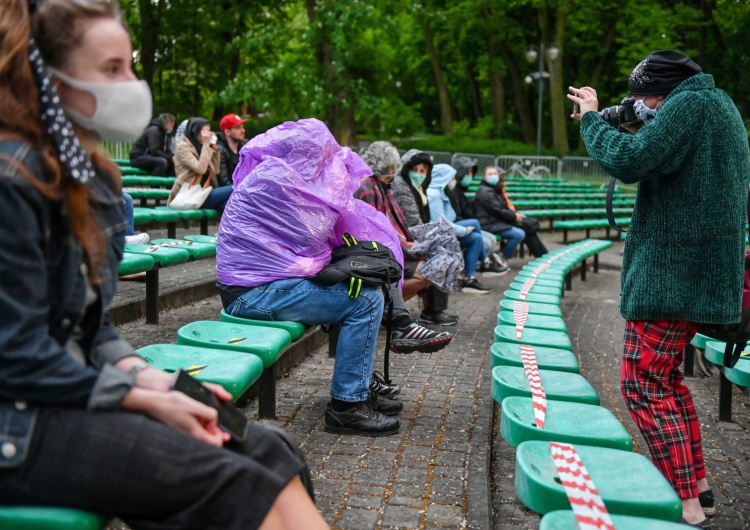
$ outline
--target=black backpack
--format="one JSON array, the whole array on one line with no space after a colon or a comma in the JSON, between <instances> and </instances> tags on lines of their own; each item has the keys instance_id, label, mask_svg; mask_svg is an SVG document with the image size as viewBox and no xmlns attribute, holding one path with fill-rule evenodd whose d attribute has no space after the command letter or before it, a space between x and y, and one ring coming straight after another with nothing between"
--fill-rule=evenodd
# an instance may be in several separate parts
<instances>
[{"instance_id":1,"label":"black backpack","mask_svg":"<svg viewBox=\"0 0 750 530\"><path fill-rule=\"evenodd\" d=\"M402 268L390 249L384 245L373 241L359 242L347 232L342 238L345 244L332 250L330 263L316 275L309 278L313 282L329 286L348 281L349 286L348 295L353 299L359 296L363 284L381 287L388 307L385 350L384 357L384 379L389 385L389 358L393 311L393 302L390 296L389 286L399 281L402 274Z\"/></svg>"}]
</instances>

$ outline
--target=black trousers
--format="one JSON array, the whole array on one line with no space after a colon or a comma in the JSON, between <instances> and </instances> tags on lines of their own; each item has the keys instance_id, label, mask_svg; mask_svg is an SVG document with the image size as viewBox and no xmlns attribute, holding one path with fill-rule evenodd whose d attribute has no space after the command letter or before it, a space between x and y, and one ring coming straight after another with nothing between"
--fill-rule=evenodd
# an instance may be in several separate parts
<instances>
[{"instance_id":1,"label":"black trousers","mask_svg":"<svg viewBox=\"0 0 750 530\"><path fill-rule=\"evenodd\" d=\"M423 307L425 312L430 313L435 313L446 310L448 306L449 295L433 286L429 286L423 294Z\"/></svg>"},{"instance_id":2,"label":"black trousers","mask_svg":"<svg viewBox=\"0 0 750 530\"><path fill-rule=\"evenodd\" d=\"M539 238L537 233L529 233L527 232L525 237L523 243L527 245L532 255L536 258L540 257L548 252L547 248Z\"/></svg>"},{"instance_id":3,"label":"black trousers","mask_svg":"<svg viewBox=\"0 0 750 530\"><path fill-rule=\"evenodd\" d=\"M223 448L214 447L182 434L142 415L123 412L98 413L77 409L45 408L41 412L35 427L28 456L20 467L0 470L0 505L17 505L64 506L121 517L132 529L208 530L253 529L260 525L278 494L302 470L303 464L275 433L258 425L249 424L247 439L242 444L231 442Z\"/></svg>"}]
</instances>

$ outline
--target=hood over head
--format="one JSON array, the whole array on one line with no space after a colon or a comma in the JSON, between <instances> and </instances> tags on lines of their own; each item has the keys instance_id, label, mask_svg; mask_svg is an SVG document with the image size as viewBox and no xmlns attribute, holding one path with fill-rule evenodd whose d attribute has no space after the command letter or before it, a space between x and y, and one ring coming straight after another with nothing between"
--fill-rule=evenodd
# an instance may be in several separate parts
<instances>
[{"instance_id":1,"label":"hood over head","mask_svg":"<svg viewBox=\"0 0 750 530\"><path fill-rule=\"evenodd\" d=\"M428 171L427 176L423 184L423 189L427 189L430 186L433 163L430 155L422 151L415 149L411 149L400 158L401 166L398 171L398 175L406 181L411 186L411 181L409 177L409 172L417 165L424 162L428 167Z\"/></svg>"},{"instance_id":2,"label":"hood over head","mask_svg":"<svg viewBox=\"0 0 750 530\"><path fill-rule=\"evenodd\" d=\"M432 174L432 179L429 188L442 191L457 174L456 170L448 164L437 164L433 167Z\"/></svg>"},{"instance_id":3,"label":"hood over head","mask_svg":"<svg viewBox=\"0 0 750 530\"><path fill-rule=\"evenodd\" d=\"M460 156L454 159L452 163L452 167L456 169L456 178L460 181L467 173L469 169L474 169L474 175L476 175L478 171L478 165L476 160L469 157Z\"/></svg>"}]
</instances>

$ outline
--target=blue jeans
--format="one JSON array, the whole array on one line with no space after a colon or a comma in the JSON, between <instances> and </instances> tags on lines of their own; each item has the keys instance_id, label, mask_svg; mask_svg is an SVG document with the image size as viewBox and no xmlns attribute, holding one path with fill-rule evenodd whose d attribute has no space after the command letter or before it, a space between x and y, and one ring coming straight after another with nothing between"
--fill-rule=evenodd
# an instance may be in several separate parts
<instances>
[{"instance_id":1,"label":"blue jeans","mask_svg":"<svg viewBox=\"0 0 750 530\"><path fill-rule=\"evenodd\" d=\"M487 257L485 250L479 222L475 219L464 219L466 220L457 221L456 224L467 227L474 226L474 231L468 235L458 239L461 248L465 250L464 256L465 260L465 274L467 278L473 277L475 274L477 261L484 261Z\"/></svg>"},{"instance_id":2,"label":"blue jeans","mask_svg":"<svg viewBox=\"0 0 750 530\"><path fill-rule=\"evenodd\" d=\"M505 258L508 259L512 258L517 247L524 239L526 234L523 229L516 227L511 227L510 229L500 232L501 237L507 241L502 249L502 253Z\"/></svg>"},{"instance_id":3,"label":"blue jeans","mask_svg":"<svg viewBox=\"0 0 750 530\"><path fill-rule=\"evenodd\" d=\"M233 186L221 186L212 189L212 190L201 207L203 209L213 209L218 210L221 214L233 190Z\"/></svg>"},{"instance_id":4,"label":"blue jeans","mask_svg":"<svg viewBox=\"0 0 750 530\"><path fill-rule=\"evenodd\" d=\"M351 299L348 294L348 284L342 283L331 286L324 286L302 278L290 278L275 281L252 288L225 308L228 313L236 316L258 320L277 320L292 321L310 325L342 324L338 341L331 391L332 398L348 402L365 401L368 393L377 336L383 314L383 295L379 287L364 287L357 298Z\"/></svg>"},{"instance_id":5,"label":"blue jeans","mask_svg":"<svg viewBox=\"0 0 750 530\"><path fill-rule=\"evenodd\" d=\"M127 222L127 226L126 230L125 235L128 236L134 235L134 221L133 204L133 200L131 196L127 193L123 193L122 196L124 204L125 216Z\"/></svg>"}]
</instances>

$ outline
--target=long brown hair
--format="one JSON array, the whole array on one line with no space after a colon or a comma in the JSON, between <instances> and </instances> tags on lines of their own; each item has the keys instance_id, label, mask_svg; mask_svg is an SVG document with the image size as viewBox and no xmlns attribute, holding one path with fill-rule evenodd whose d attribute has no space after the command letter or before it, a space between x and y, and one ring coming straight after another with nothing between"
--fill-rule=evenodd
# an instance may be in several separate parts
<instances>
[{"instance_id":1,"label":"long brown hair","mask_svg":"<svg viewBox=\"0 0 750 530\"><path fill-rule=\"evenodd\" d=\"M32 17L29 12L26 0L4 0L0 9L0 138L16 137L25 141L41 154L45 172L41 180L27 171L21 171L43 195L54 201L62 200L66 203L72 232L86 253L90 264L90 280L96 281L95 271L104 258L105 241L90 203L91 193L89 188L64 177L62 169L41 117L39 94L29 60L29 39L33 35L47 64L59 68L63 66L71 53L80 45L88 22L103 18L121 19L117 2L91 0L85 3L68 0L47 0ZM100 154L94 153L91 158L94 165L113 175L119 188L119 171L116 165Z\"/></svg>"}]
</instances>

